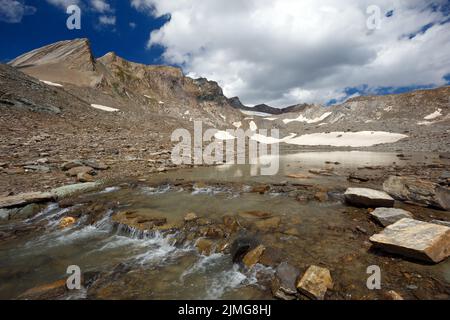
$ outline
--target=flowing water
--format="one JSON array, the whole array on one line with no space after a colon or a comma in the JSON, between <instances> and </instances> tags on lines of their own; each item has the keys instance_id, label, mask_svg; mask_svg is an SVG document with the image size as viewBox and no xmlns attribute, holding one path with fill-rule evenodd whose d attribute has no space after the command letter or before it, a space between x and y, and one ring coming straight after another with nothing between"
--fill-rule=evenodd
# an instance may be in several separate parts
<instances>
[{"instance_id":1,"label":"flowing water","mask_svg":"<svg viewBox=\"0 0 450 320\"><path fill-rule=\"evenodd\" d=\"M262 211L281 218L280 226L272 232L256 232L257 239L272 249L275 260L288 261L302 270L312 264L323 265L331 270L335 283L332 298L380 298L380 293L366 289L367 267L374 264L380 265L383 271L383 286L413 298L436 298L446 294L450 280L450 263L445 261L437 265L428 265L384 255L370 250L368 239L371 234L382 229L369 222L366 210L345 206L340 200L340 192L349 184L345 176L335 173L340 170L345 172L366 166L391 166L395 163L402 165L395 154L363 152L307 152L282 157L279 173L274 176L255 176L256 167L231 165L185 169L147 177L145 181L123 183L80 196L77 203L62 209L55 203L49 204L41 213L26 221L0 224L0 233L19 227L40 226L36 231L0 243L0 298L6 299L17 298L28 289L67 278L66 270L69 265L78 265L85 276L96 275L94 289L68 292L58 298L66 299L272 299L270 288L275 266L256 265L252 270L233 263L230 254L214 253L208 256L199 254L195 246L195 240L177 243L177 232L133 232L112 222L115 213L125 210L149 210L164 216L169 224L181 222L186 213L195 212L199 217L221 222L223 215L236 215L250 211ZM292 195L292 190L277 189L263 194L250 192L254 183L267 183L281 186L286 185L286 180L299 186L321 185L332 191L327 201L300 201ZM311 175L302 179L288 178L288 174L307 174L310 168L325 169L335 167L331 176ZM59 227L60 218L75 211L79 217L76 223L65 229ZM418 154L403 163L438 163L439 158ZM85 203L98 204L99 218L89 224Z\"/></svg>"}]
</instances>

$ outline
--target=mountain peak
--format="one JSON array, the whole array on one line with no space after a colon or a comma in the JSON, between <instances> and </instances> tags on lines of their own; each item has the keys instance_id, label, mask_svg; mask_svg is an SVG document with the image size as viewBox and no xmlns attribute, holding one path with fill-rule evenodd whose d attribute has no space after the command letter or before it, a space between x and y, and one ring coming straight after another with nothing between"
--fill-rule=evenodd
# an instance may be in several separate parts
<instances>
[{"instance_id":1,"label":"mountain peak","mask_svg":"<svg viewBox=\"0 0 450 320\"><path fill-rule=\"evenodd\" d=\"M95 60L93 56L89 40L85 38L78 38L80 39L66 40L57 42L34 50L24 54L9 62L11 66L19 68L29 68L52 64L61 64L71 69L90 71L95 71Z\"/></svg>"}]
</instances>

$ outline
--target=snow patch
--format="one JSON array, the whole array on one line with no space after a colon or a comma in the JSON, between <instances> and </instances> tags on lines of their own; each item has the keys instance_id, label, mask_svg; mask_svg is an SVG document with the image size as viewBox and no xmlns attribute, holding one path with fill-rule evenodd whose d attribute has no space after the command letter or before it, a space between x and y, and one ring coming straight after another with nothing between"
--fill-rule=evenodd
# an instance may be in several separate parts
<instances>
[{"instance_id":1,"label":"snow patch","mask_svg":"<svg viewBox=\"0 0 450 320\"><path fill-rule=\"evenodd\" d=\"M50 86L58 87L62 87L64 86L58 83L55 83L50 81L42 80L38 80L41 82Z\"/></svg>"},{"instance_id":2,"label":"snow patch","mask_svg":"<svg viewBox=\"0 0 450 320\"><path fill-rule=\"evenodd\" d=\"M255 111L241 110L239 111L245 115L253 116L257 116L264 117L271 116L271 114L267 113L259 112Z\"/></svg>"},{"instance_id":3,"label":"snow patch","mask_svg":"<svg viewBox=\"0 0 450 320\"><path fill-rule=\"evenodd\" d=\"M286 124L290 123L291 122L304 122L310 124L320 122L327 118L328 117L333 113L331 112L327 112L318 117L317 117L313 119L309 119L303 116L304 115L299 115L299 117L294 119L285 119L282 121Z\"/></svg>"},{"instance_id":4,"label":"snow patch","mask_svg":"<svg viewBox=\"0 0 450 320\"><path fill-rule=\"evenodd\" d=\"M274 121L278 119L274 117L266 117L268 118L264 118L264 119L270 121Z\"/></svg>"},{"instance_id":5,"label":"snow patch","mask_svg":"<svg viewBox=\"0 0 450 320\"><path fill-rule=\"evenodd\" d=\"M252 120L249 124L250 130L252 131L256 131L258 128L255 122L253 121Z\"/></svg>"},{"instance_id":6,"label":"snow patch","mask_svg":"<svg viewBox=\"0 0 450 320\"><path fill-rule=\"evenodd\" d=\"M101 105L95 104L91 104L91 108L92 106L93 108L109 112L117 112L121 110L118 109L109 107Z\"/></svg>"},{"instance_id":7,"label":"snow patch","mask_svg":"<svg viewBox=\"0 0 450 320\"><path fill-rule=\"evenodd\" d=\"M424 120L432 120L437 118L441 116L442 116L442 109L438 108L440 109L438 109L434 112L424 117Z\"/></svg>"},{"instance_id":8,"label":"snow patch","mask_svg":"<svg viewBox=\"0 0 450 320\"><path fill-rule=\"evenodd\" d=\"M237 128L240 128L242 126L242 122L238 121L240 122L233 122L232 125Z\"/></svg>"},{"instance_id":9,"label":"snow patch","mask_svg":"<svg viewBox=\"0 0 450 320\"><path fill-rule=\"evenodd\" d=\"M325 146L348 147L366 147L388 143L394 143L400 140L408 137L407 135L380 131L362 131L360 132L341 132L319 133L308 134L287 140L286 143L291 144L309 146L318 146L320 145Z\"/></svg>"}]
</instances>

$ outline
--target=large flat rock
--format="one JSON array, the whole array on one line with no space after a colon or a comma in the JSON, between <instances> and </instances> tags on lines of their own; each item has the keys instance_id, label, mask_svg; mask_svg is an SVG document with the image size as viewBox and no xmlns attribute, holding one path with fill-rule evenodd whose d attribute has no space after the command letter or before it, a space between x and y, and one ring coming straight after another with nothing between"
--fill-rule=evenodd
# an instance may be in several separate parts
<instances>
[{"instance_id":1,"label":"large flat rock","mask_svg":"<svg viewBox=\"0 0 450 320\"><path fill-rule=\"evenodd\" d=\"M438 263L446 258L450 255L450 228L446 226L414 220L415 219L404 218L384 229L381 233L373 235L370 240L375 246L389 252L428 262Z\"/></svg>"},{"instance_id":2,"label":"large flat rock","mask_svg":"<svg viewBox=\"0 0 450 320\"><path fill-rule=\"evenodd\" d=\"M377 190L366 188L348 188L344 194L346 202L352 205L363 207L393 207L394 203L394 199L385 192Z\"/></svg>"},{"instance_id":3,"label":"large flat rock","mask_svg":"<svg viewBox=\"0 0 450 320\"><path fill-rule=\"evenodd\" d=\"M392 208L376 208L375 210L370 213L370 214L374 220L375 220L385 227L394 223L404 218L412 218L412 216L410 212L402 209Z\"/></svg>"},{"instance_id":4,"label":"large flat rock","mask_svg":"<svg viewBox=\"0 0 450 320\"><path fill-rule=\"evenodd\" d=\"M0 208L4 208L19 207L24 206L31 203L36 203L54 200L56 194L45 192L33 192L31 193L25 193L12 196L0 197Z\"/></svg>"},{"instance_id":5,"label":"large flat rock","mask_svg":"<svg viewBox=\"0 0 450 320\"><path fill-rule=\"evenodd\" d=\"M404 201L408 201L445 210L450 210L450 189L439 185L432 182L412 177L408 177L390 176L383 184L383 190L396 199Z\"/></svg>"}]
</instances>

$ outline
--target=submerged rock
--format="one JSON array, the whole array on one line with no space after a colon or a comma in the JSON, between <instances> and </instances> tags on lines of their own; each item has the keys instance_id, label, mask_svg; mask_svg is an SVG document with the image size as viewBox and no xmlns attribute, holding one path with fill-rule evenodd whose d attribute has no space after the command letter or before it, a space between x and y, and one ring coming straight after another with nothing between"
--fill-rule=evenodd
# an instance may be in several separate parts
<instances>
[{"instance_id":1,"label":"submerged rock","mask_svg":"<svg viewBox=\"0 0 450 320\"><path fill-rule=\"evenodd\" d=\"M197 240L196 244L195 244L200 254L202 254L208 256L212 253L213 247L213 242L210 240L203 238L201 238Z\"/></svg>"},{"instance_id":2,"label":"submerged rock","mask_svg":"<svg viewBox=\"0 0 450 320\"><path fill-rule=\"evenodd\" d=\"M256 221L255 224L256 228L262 231L268 231L273 230L278 228L281 222L281 218L279 217L274 217L266 219Z\"/></svg>"},{"instance_id":3,"label":"submerged rock","mask_svg":"<svg viewBox=\"0 0 450 320\"><path fill-rule=\"evenodd\" d=\"M333 288L333 281L329 270L328 269L312 265L307 270L296 286L299 291L303 294L312 299L323 300L325 296L327 290Z\"/></svg>"},{"instance_id":4,"label":"submerged rock","mask_svg":"<svg viewBox=\"0 0 450 320\"><path fill-rule=\"evenodd\" d=\"M71 225L75 223L76 222L75 218L71 217L64 217L64 218L60 220L59 227L62 229L66 228Z\"/></svg>"},{"instance_id":5,"label":"submerged rock","mask_svg":"<svg viewBox=\"0 0 450 320\"><path fill-rule=\"evenodd\" d=\"M439 185L432 182L411 177L406 177L390 176L383 184L383 190L390 194L393 197L399 200L421 204L446 210L450 210L450 189Z\"/></svg>"},{"instance_id":6,"label":"submerged rock","mask_svg":"<svg viewBox=\"0 0 450 320\"><path fill-rule=\"evenodd\" d=\"M260 259L266 248L262 245L259 245L254 249L250 251L244 256L242 262L243 260L244 265L250 268L252 267L260 261Z\"/></svg>"},{"instance_id":7,"label":"submerged rock","mask_svg":"<svg viewBox=\"0 0 450 320\"><path fill-rule=\"evenodd\" d=\"M404 218L412 218L412 216L410 212L402 209L392 208L377 208L369 214L378 222L385 227L398 221Z\"/></svg>"},{"instance_id":8,"label":"submerged rock","mask_svg":"<svg viewBox=\"0 0 450 320\"><path fill-rule=\"evenodd\" d=\"M272 292L275 297L282 300L292 300L296 299L297 290L296 286L296 282L299 275L299 270L286 262L282 262L276 269L275 277L272 283Z\"/></svg>"},{"instance_id":9,"label":"submerged rock","mask_svg":"<svg viewBox=\"0 0 450 320\"><path fill-rule=\"evenodd\" d=\"M52 192L33 192L31 193L25 193L17 195L12 196L0 197L0 208L5 208L18 207L26 205L32 203L36 203L50 201L55 198L55 194Z\"/></svg>"},{"instance_id":10,"label":"submerged rock","mask_svg":"<svg viewBox=\"0 0 450 320\"><path fill-rule=\"evenodd\" d=\"M148 231L153 229L157 227L163 226L167 224L167 219L158 212L148 209L141 209L143 210L126 211L120 212L112 217L113 222L124 225L132 229L143 231Z\"/></svg>"},{"instance_id":11,"label":"submerged rock","mask_svg":"<svg viewBox=\"0 0 450 320\"><path fill-rule=\"evenodd\" d=\"M233 241L231 248L231 253L233 262L236 263L241 262L246 253L258 246L258 242L255 238L248 236L239 236L238 238Z\"/></svg>"},{"instance_id":12,"label":"submerged rock","mask_svg":"<svg viewBox=\"0 0 450 320\"><path fill-rule=\"evenodd\" d=\"M66 286L66 279L62 279L52 283L39 286L32 288L21 294L18 298L22 300L53 300L58 298L64 295L68 290Z\"/></svg>"},{"instance_id":13,"label":"submerged rock","mask_svg":"<svg viewBox=\"0 0 450 320\"><path fill-rule=\"evenodd\" d=\"M438 263L446 258L450 255L450 227L429 223L407 218L405 218L385 228L381 233L373 235L370 239L374 246L389 252L428 262Z\"/></svg>"},{"instance_id":14,"label":"submerged rock","mask_svg":"<svg viewBox=\"0 0 450 320\"><path fill-rule=\"evenodd\" d=\"M346 202L352 205L363 207L393 207L394 203L394 199L385 192L366 188L348 188L344 194Z\"/></svg>"},{"instance_id":15,"label":"submerged rock","mask_svg":"<svg viewBox=\"0 0 450 320\"><path fill-rule=\"evenodd\" d=\"M193 221L198 219L198 217L195 213L191 212L189 213L187 213L184 218L184 221L187 222Z\"/></svg>"}]
</instances>

